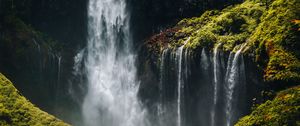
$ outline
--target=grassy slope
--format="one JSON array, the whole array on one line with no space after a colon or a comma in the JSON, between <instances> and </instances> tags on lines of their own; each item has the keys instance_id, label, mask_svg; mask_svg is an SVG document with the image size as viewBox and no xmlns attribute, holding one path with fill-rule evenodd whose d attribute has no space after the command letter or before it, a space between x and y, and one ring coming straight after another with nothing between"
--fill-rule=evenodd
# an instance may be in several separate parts
<instances>
[{"instance_id":1,"label":"grassy slope","mask_svg":"<svg viewBox=\"0 0 300 126\"><path fill-rule=\"evenodd\" d=\"M8 125L21 126L19 125L26 126L67 126L69 125L65 123L51 115L43 111L36 107L31 103L24 97L20 95L18 91L13 85L5 76L0 73L0 124L1 126L6 125Z\"/></svg>"},{"instance_id":2,"label":"grassy slope","mask_svg":"<svg viewBox=\"0 0 300 126\"><path fill-rule=\"evenodd\" d=\"M287 90L279 92L273 101L268 101L265 103L256 108L251 114L242 118L235 126L300 126L300 86L292 88L291 88Z\"/></svg>"}]
</instances>

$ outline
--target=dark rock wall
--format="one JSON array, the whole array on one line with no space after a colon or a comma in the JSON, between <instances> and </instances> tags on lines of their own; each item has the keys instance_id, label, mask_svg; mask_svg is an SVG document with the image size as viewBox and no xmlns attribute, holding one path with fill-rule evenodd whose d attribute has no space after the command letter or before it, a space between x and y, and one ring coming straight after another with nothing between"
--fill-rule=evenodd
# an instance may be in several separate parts
<instances>
[{"instance_id":1,"label":"dark rock wall","mask_svg":"<svg viewBox=\"0 0 300 126\"><path fill-rule=\"evenodd\" d=\"M141 82L139 96L142 101L148 109L151 122L155 125L176 125L178 89L178 74L177 76L178 68L178 62L172 60L172 55L174 58L174 50L168 50L164 61L165 67L162 73L160 65L162 56L156 57L145 52L143 53L147 55L146 62L140 63L139 72ZM205 52L208 57L208 66L205 66L201 61L201 48L193 53L187 52L191 54L187 57L187 62L183 61L183 67L186 66L186 68L182 68L183 72L183 80L182 101L182 121L183 125L188 126L210 125L210 120L213 98L213 64L212 57L213 55L211 51L207 50ZM256 64L251 56L244 55L243 57L245 68L245 77L243 81L238 83L237 84L236 90L234 95L238 97L238 101L234 101L236 112L235 110L234 123L239 118L251 112L251 108L256 97L261 97L261 91L265 90L266 88L263 83L262 71L254 64ZM228 52L221 52L220 55L220 76L218 99L217 108L216 106L217 118L216 125L225 125L224 118L225 114L224 110L225 102L225 82L224 82L229 54ZM167 107L163 116L162 117L158 116L160 112L158 107L159 105ZM159 121L163 118L163 124L159 124ZM161 73L165 77L161 78Z\"/></svg>"}]
</instances>

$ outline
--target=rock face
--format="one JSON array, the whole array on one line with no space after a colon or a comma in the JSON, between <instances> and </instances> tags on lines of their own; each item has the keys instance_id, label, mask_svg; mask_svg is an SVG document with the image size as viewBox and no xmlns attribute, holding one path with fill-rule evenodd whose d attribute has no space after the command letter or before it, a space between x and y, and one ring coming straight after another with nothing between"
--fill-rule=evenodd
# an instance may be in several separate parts
<instances>
[{"instance_id":1,"label":"rock face","mask_svg":"<svg viewBox=\"0 0 300 126\"><path fill-rule=\"evenodd\" d=\"M46 34L39 31L26 24L19 18L14 15L6 15L1 18L0 27L0 71L10 78L15 82L15 86L19 89L22 94L32 102L44 110L61 118L69 121L73 119L74 116L71 117L66 115L79 115L77 114L65 114L71 111L75 105L76 106L75 102L70 96L67 91L69 88L66 77L71 74L72 65L70 65L72 60L67 59L72 59L72 55L70 55L70 50L65 48L61 43L53 39Z\"/></svg>"},{"instance_id":2,"label":"rock face","mask_svg":"<svg viewBox=\"0 0 300 126\"><path fill-rule=\"evenodd\" d=\"M24 97L20 95L20 93L13 85L4 75L0 73L0 125L3 126L10 126L14 125L17 126L21 125L26 126L38 125L57 126L67 126L69 125L65 123L51 115L43 111L36 107L31 103Z\"/></svg>"},{"instance_id":3,"label":"rock face","mask_svg":"<svg viewBox=\"0 0 300 126\"><path fill-rule=\"evenodd\" d=\"M131 14L131 22L134 39L139 41L152 33L162 29L183 17L190 17L202 14L201 16L182 20L172 28L166 30L152 37L140 48L138 65L138 74L141 81L139 92L139 97L144 105L148 108L150 115L150 122L154 122L158 125L206 125L231 124L237 121L240 117L250 113L252 102L261 103L265 102L265 96L260 96L260 90L274 90L275 92L299 85L300 79L300 59L299 4L299 0L246 0L240 4L230 6L222 10L221 9L228 5L241 2L241 0L162 0L127 0ZM72 73L73 59L77 46L82 46L86 37L86 8L87 0L75 1L71 0L28 0L20 2L15 0L0 0L0 71L4 73L15 82L15 86L32 102L48 112L58 115L67 121L80 125L81 120L78 104L82 103L82 98L85 94L85 85L68 82L75 80L85 81L86 78L70 77ZM257 125L263 124L270 119L274 125L286 124L284 116L283 123L275 123L273 116L266 118L262 117L256 118L252 117L262 111L259 106L252 114L242 119L237 125ZM34 27L49 34L61 42L55 41L46 35L32 28L30 24ZM268 102L262 105L263 109L268 110L267 105L279 105L276 99L272 103ZM239 106L236 116L230 114L234 106ZM240 100L238 105L233 105L234 101L228 102L231 98ZM3 115L4 123L13 122ZM243 90L242 94L236 94L235 90ZM294 103L290 105L293 110L297 107ZM217 10L202 12L212 8ZM291 113L298 117L300 113ZM246 83L238 83L239 79ZM232 96L242 96L237 99ZM162 123L167 120L172 122ZM298 88L292 88L293 92ZM218 97L227 94L229 96ZM294 97L286 96L294 100ZM242 78L236 77L240 74ZM213 5L218 2L218 6Z\"/></svg>"},{"instance_id":4,"label":"rock face","mask_svg":"<svg viewBox=\"0 0 300 126\"><path fill-rule=\"evenodd\" d=\"M271 90L280 91L290 87L299 85L300 79L300 70L299 41L299 27L295 20L300 18L298 5L300 5L299 1L295 0L279 0L264 2L251 0L247 0L241 4L228 7L222 10L207 11L201 16L182 20L174 27L161 32L147 40L144 49L140 52L145 56L140 58L142 62L140 66L141 84L140 97L154 115L161 114L161 96L159 92L163 91L168 97L164 102L171 105L176 110L173 114L183 119L179 124L174 123L170 125L179 125L183 124L193 125L197 124L208 125L224 125L224 117L226 125L232 125L238 121L238 119L251 111L252 99L256 100L255 102L261 103L265 101L266 97L258 93L263 90ZM192 122L196 120L189 116L188 113L197 113L197 107L202 106L206 110L198 110L204 113L206 120L210 120L214 115L218 115L221 117L216 117L219 122L210 122L200 121L193 124ZM244 57L246 80L241 81L248 83L242 86L242 83L237 81L242 79L242 74L235 74L243 67L234 67L234 64L240 64L239 52ZM215 57L221 57L221 61L220 65L214 65L214 48L219 48L221 54ZM184 86L181 85L178 91L177 78L189 73L188 79L184 79ZM225 69L219 69L217 73L225 73L223 78L214 78L213 69L225 66ZM214 104L213 99L207 100L206 98L222 94L226 94L226 98L215 98L221 100ZM211 107L210 103L214 106L218 106L214 111L221 112L218 114L211 114ZM210 72L201 72L201 67L209 66ZM237 94L235 90L244 90L240 88L246 88L245 94ZM177 54L178 50L184 45L184 54ZM209 83L200 77L212 76ZM243 99L247 102L238 101L239 105L234 105L235 101ZM188 64L189 70L180 70ZM230 96L245 96L245 98L235 98ZM161 76L168 77L167 80L161 79ZM161 85L161 80L169 82ZM223 106L227 106L225 110L219 108ZM178 101L186 101L180 105ZM209 65L205 65L206 58ZM181 73L176 75L177 71L182 71ZM202 100L201 104L195 102ZM298 106L292 106L294 110ZM190 112L187 108L193 108ZM182 67L177 65L183 63ZM162 90L165 86L167 90ZM222 111L226 111L222 116ZM187 57L184 56L187 51ZM229 103L228 100L234 100ZM236 112L240 114L231 114ZM223 86L226 90L222 90ZM154 116L153 120L157 120ZM243 125L242 121L239 125ZM216 82L221 83L217 85ZM190 106L186 108L183 106ZM186 116L185 119L182 115ZM206 116L211 115L211 117Z\"/></svg>"}]
</instances>

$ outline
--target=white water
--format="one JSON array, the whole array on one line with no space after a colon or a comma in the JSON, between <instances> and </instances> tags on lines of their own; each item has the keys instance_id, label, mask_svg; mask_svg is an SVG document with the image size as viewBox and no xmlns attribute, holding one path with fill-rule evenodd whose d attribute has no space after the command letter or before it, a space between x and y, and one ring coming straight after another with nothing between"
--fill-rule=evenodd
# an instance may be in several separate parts
<instances>
[{"instance_id":1,"label":"white water","mask_svg":"<svg viewBox=\"0 0 300 126\"><path fill-rule=\"evenodd\" d=\"M218 91L219 75L219 71L220 73L219 68L220 70L219 65L219 48L221 45L221 43L220 43L214 48L213 57L213 74L214 78L213 82L214 86L213 84L214 91L213 98L213 104L211 114L211 126L215 126L215 122L216 122L215 118L216 112L216 106L218 98Z\"/></svg>"},{"instance_id":2,"label":"white water","mask_svg":"<svg viewBox=\"0 0 300 126\"><path fill-rule=\"evenodd\" d=\"M60 82L61 66L61 62L62 56L60 55L57 56L58 62L58 71L57 76L58 74L57 80L58 85Z\"/></svg>"},{"instance_id":3,"label":"white water","mask_svg":"<svg viewBox=\"0 0 300 126\"><path fill-rule=\"evenodd\" d=\"M136 80L135 56L131 51L132 46L130 37L129 22L128 16L126 10L126 5L125 0L90 0L88 6L88 33L87 56L85 63L86 74L88 83L88 91L85 97L82 107L82 111L84 118L84 122L86 126L141 126L145 124L144 119L144 113L140 106L137 96L137 93L139 84Z\"/></svg>"},{"instance_id":4,"label":"white water","mask_svg":"<svg viewBox=\"0 0 300 126\"><path fill-rule=\"evenodd\" d=\"M55 88L55 98L54 103L55 101L54 106L54 108L57 108L57 104L58 100L57 102L58 97L59 93L58 95L59 91L58 93L60 84L60 80L61 76L60 78L61 72L61 64L62 56L60 55L56 55L56 58L53 59L56 59L57 57L57 81L54 88Z\"/></svg>"},{"instance_id":5,"label":"white water","mask_svg":"<svg viewBox=\"0 0 300 126\"><path fill-rule=\"evenodd\" d=\"M203 69L206 71L209 69L209 60L204 48L203 47L201 54L201 62L200 62Z\"/></svg>"},{"instance_id":6,"label":"white water","mask_svg":"<svg viewBox=\"0 0 300 126\"><path fill-rule=\"evenodd\" d=\"M160 103L158 105L158 115L161 120L162 120L164 111L165 111L163 107L163 87L164 81L165 75L164 77L165 71L165 62L167 55L168 49L165 49L165 51L164 49L161 57L160 70L160 78L159 89L159 93ZM161 125L163 122L160 121Z\"/></svg>"},{"instance_id":7,"label":"white water","mask_svg":"<svg viewBox=\"0 0 300 126\"><path fill-rule=\"evenodd\" d=\"M181 108L182 104L181 103L182 97L182 93L181 93L183 88L183 84L181 83L183 83L182 74L182 65L183 51L184 47L190 39L189 37L184 43L184 45L183 45L177 49L176 54L176 55L178 62L178 74L177 74L178 76L177 80L178 84L177 91L178 95L177 100L177 126L181 126L182 117L181 116Z\"/></svg>"},{"instance_id":8,"label":"white water","mask_svg":"<svg viewBox=\"0 0 300 126\"><path fill-rule=\"evenodd\" d=\"M236 85L238 84L239 74L239 62L241 59L241 55L240 55L244 47L244 45L243 44L237 52L236 52L234 56L233 57L233 53L231 53L228 62L227 71L225 80L226 82L226 107L225 111L226 117L226 126L230 126L232 125L233 107L233 94L235 90Z\"/></svg>"}]
</instances>

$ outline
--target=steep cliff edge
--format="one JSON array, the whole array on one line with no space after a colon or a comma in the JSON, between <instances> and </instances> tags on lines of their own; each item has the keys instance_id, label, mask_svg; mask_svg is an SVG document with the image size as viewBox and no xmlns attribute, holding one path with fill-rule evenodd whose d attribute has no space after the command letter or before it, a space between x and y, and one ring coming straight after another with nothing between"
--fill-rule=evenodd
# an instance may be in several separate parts
<instances>
[{"instance_id":1,"label":"steep cliff edge","mask_svg":"<svg viewBox=\"0 0 300 126\"><path fill-rule=\"evenodd\" d=\"M270 1L250 0L246 0L244 3L230 6L222 10L213 10L205 12L202 16L188 19L184 19L172 28L166 30L152 37L145 42L145 49L141 52L148 57L140 57L141 61L145 61L145 65L141 65L140 69L146 71L144 76L141 71L141 79L146 81L142 81L141 88L143 92L139 93L141 97L149 97L143 102L149 103L150 108L155 108L150 104L160 98L155 95L148 95L155 90L159 90L160 76L160 65L164 64L163 57L168 52L172 52L169 54L177 60L178 50L183 47L192 62L188 64L199 65L201 55L209 54L208 60L212 61L216 48L222 50L222 56L229 60L232 54L236 54L241 53L246 60L245 62L246 70L255 71L257 83L250 82L245 88L249 89L249 86L259 87L261 86L263 90L279 92L286 89L293 92L299 88L291 88L300 84L300 54L299 50L300 46L299 42L300 38L299 24L300 14L300 0L276 0ZM270 104L270 101L259 106L258 110L254 110L253 114L240 121L237 125L246 125L250 122L246 120L259 111L259 108L272 109L272 107L268 108L265 104ZM260 96L255 94L249 96L255 100L260 99L253 102L263 103L267 99L272 99L272 96ZM299 107L298 98L294 98L290 101L297 104L290 105L290 109L298 111ZM288 124L294 124L298 121L299 113L287 113L293 116ZM285 101L276 98L271 104ZM272 120L276 123L271 124L287 124ZM283 116L278 118L278 121L281 119L288 119ZM166 66L170 69L177 69L172 66ZM255 92L251 88L247 93ZM252 100L247 99L249 104L251 105ZM148 93L142 89L150 89ZM246 77L252 74L246 72ZM198 71L193 67L191 71ZM151 79L144 77L148 75ZM296 96L297 93L290 93ZM281 106L289 105L284 103ZM181 56L187 55L182 53ZM261 77L262 81L258 81ZM190 82L187 86L191 86ZM241 115L245 116L245 112ZM251 126L257 123L252 123ZM204 73L209 75L211 73ZM185 62L184 60L179 62Z\"/></svg>"},{"instance_id":2,"label":"steep cliff edge","mask_svg":"<svg viewBox=\"0 0 300 126\"><path fill-rule=\"evenodd\" d=\"M246 44L248 46L243 50L244 54L254 58L256 63L264 70L264 80L274 86L282 87L281 86L285 87L290 84L289 82L300 82L300 62L299 60L300 54L299 50L300 46L299 42L300 38L299 25L296 25L297 19L300 19L299 8L300 2L296 0L289 0L285 1L281 0L275 0L270 5L266 6L258 0L247 0L244 3L229 7L221 11L215 10L205 12L201 17L197 17L180 21L176 26L150 38L147 43L147 46L151 53L150 54L159 57L163 50L167 48L175 48L181 46L188 39L187 43L185 47L197 53L197 49L205 47L211 50L220 43L224 51L237 51L233 48L238 45Z\"/></svg>"},{"instance_id":3,"label":"steep cliff edge","mask_svg":"<svg viewBox=\"0 0 300 126\"><path fill-rule=\"evenodd\" d=\"M67 126L69 125L65 123L51 115L39 109L32 104L24 97L20 95L20 93L13 85L4 75L0 73L0 125L21 125L28 126L37 125L58 126Z\"/></svg>"}]
</instances>

